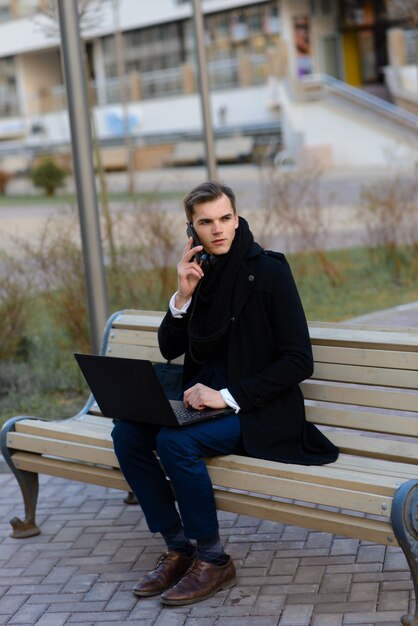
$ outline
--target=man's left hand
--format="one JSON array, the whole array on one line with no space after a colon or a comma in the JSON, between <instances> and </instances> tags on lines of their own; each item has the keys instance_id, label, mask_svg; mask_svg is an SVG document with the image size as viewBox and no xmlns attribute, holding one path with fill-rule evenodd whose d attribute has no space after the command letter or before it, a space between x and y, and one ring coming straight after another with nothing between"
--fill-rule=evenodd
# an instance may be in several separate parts
<instances>
[{"instance_id":1,"label":"man's left hand","mask_svg":"<svg viewBox=\"0 0 418 626\"><path fill-rule=\"evenodd\" d=\"M198 383L184 392L183 401L186 408L193 408L197 410L201 410L205 408L221 409L227 407L227 405L223 399L219 391L213 389L202 384Z\"/></svg>"}]
</instances>

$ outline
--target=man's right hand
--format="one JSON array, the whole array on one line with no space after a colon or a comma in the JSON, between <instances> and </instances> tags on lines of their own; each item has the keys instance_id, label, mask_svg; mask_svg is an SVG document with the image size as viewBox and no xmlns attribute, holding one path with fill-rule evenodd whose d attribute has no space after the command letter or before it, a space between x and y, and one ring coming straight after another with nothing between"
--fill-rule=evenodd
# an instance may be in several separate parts
<instances>
[{"instance_id":1,"label":"man's right hand","mask_svg":"<svg viewBox=\"0 0 418 626\"><path fill-rule=\"evenodd\" d=\"M197 286L204 274L199 264L194 260L192 260L195 255L203 249L201 245L193 247L193 238L190 237L183 254L183 258L177 266L178 284L178 291L175 298L175 306L180 309L189 301Z\"/></svg>"}]
</instances>

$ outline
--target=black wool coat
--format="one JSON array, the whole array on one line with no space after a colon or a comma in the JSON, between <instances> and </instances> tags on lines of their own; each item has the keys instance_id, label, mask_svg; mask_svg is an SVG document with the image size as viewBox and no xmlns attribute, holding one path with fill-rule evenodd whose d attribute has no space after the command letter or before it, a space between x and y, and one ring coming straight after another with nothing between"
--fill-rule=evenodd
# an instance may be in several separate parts
<instances>
[{"instance_id":1,"label":"black wool coat","mask_svg":"<svg viewBox=\"0 0 418 626\"><path fill-rule=\"evenodd\" d=\"M227 359L228 367L228 389L241 408L240 413L243 443L246 454L253 457L290 463L318 465L334 461L338 456L338 450L317 427L305 420L304 400L298 384L313 374L313 357L305 315L288 263L281 253L266 252L255 242L239 271L233 295ZM197 375L198 367L190 356L187 331L189 315L193 307L190 306L187 314L181 318L174 318L168 310L159 330L159 345L164 358L172 360L184 354L183 387Z\"/></svg>"}]
</instances>

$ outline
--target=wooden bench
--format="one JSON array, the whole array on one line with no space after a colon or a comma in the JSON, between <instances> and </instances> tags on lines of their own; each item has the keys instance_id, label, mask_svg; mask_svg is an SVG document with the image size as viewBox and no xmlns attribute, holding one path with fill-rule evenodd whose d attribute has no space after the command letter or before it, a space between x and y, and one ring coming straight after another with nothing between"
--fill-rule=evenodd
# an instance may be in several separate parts
<instances>
[{"instance_id":1,"label":"wooden bench","mask_svg":"<svg viewBox=\"0 0 418 626\"><path fill-rule=\"evenodd\" d=\"M210 459L207 463L214 486L217 505L220 509L393 546L401 545L412 573L417 599L418 554L418 333L412 329L389 329L343 324L311 323L309 327L314 351L315 372L312 378L302 384L308 419L326 429L329 437L342 451L336 463L324 466L301 466L232 455ZM16 476L22 490L26 518L11 520L13 537L27 537L40 533L35 521L39 472L128 491L128 487L118 467L111 440L112 421L101 416L91 396L78 415L60 422L19 416L10 420L3 427L1 437L2 452ZM102 355L149 359L156 363L164 362L157 345L157 329L164 313L148 311L121 311L109 319L103 338ZM402 623L406 626L418 626L418 609L415 616L403 616Z\"/></svg>"}]
</instances>

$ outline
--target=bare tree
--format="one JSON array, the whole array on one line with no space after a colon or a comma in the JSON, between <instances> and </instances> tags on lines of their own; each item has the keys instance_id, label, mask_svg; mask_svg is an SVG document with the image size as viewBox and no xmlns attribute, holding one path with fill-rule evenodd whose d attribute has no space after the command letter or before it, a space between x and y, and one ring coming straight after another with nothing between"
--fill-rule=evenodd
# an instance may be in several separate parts
<instances>
[{"instance_id":1,"label":"bare tree","mask_svg":"<svg viewBox=\"0 0 418 626\"><path fill-rule=\"evenodd\" d=\"M58 6L56 0L48 0L42 4L34 18L34 21L46 36L57 38L59 35L59 25ZM78 10L80 22L80 29L82 33L95 26L102 17L103 7L104 3L100 0L79 0L78 5Z\"/></svg>"},{"instance_id":2,"label":"bare tree","mask_svg":"<svg viewBox=\"0 0 418 626\"><path fill-rule=\"evenodd\" d=\"M258 237L263 245L267 245L275 231L287 237L289 241L293 241L293 248L300 254L306 269L309 265L307 261L307 253L312 253L317 260L333 286L341 283L342 277L337 268L330 260L324 249L324 243L329 233L330 219L321 200L319 189L319 181L322 174L321 169L314 164L310 164L306 168L288 171L281 171L278 167L268 165L260 168L264 210L262 216L262 225Z\"/></svg>"},{"instance_id":3,"label":"bare tree","mask_svg":"<svg viewBox=\"0 0 418 626\"><path fill-rule=\"evenodd\" d=\"M91 127L94 156L101 194L101 203L109 246L111 268L113 272L117 274L117 258L116 245L113 234L113 223L110 212L108 188L103 166L99 140L97 134L93 112L94 100L94 93L89 78L91 74L87 52L84 44L83 49L83 58ZM40 9L35 19L38 25L47 36L54 37L60 37L58 6L56 0L47 0ZM99 0L79 0L78 7L80 30L81 34L98 23L101 18L105 3Z\"/></svg>"}]
</instances>

